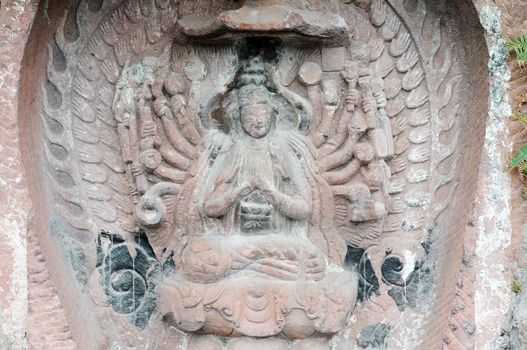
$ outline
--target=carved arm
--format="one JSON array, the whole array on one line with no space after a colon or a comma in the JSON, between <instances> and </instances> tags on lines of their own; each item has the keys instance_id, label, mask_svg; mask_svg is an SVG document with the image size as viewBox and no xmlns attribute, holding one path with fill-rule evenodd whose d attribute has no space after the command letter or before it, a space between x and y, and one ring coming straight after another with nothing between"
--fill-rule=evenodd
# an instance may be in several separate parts
<instances>
[{"instance_id":1,"label":"carved arm","mask_svg":"<svg viewBox=\"0 0 527 350\"><path fill-rule=\"evenodd\" d=\"M273 203L283 215L291 219L296 220L303 220L308 218L310 210L307 204L304 199L296 197L296 198L283 193L277 191L271 190L270 193L271 200Z\"/></svg>"},{"instance_id":2,"label":"carved arm","mask_svg":"<svg viewBox=\"0 0 527 350\"><path fill-rule=\"evenodd\" d=\"M168 103L165 97L160 97L155 100L154 104L154 108L158 116L160 116L168 139L175 149L181 153L188 158L193 159L197 158L197 153L194 148L181 133L174 119L174 116L170 108L167 105Z\"/></svg>"}]
</instances>

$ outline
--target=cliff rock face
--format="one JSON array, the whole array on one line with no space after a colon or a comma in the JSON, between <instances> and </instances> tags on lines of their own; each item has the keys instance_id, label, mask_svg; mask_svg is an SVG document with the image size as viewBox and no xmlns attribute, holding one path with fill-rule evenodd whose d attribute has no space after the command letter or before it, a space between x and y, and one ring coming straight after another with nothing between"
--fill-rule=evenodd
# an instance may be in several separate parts
<instances>
[{"instance_id":1,"label":"cliff rock face","mask_svg":"<svg viewBox=\"0 0 527 350\"><path fill-rule=\"evenodd\" d=\"M527 283L523 180L507 166L513 151L527 142L525 127L510 117L515 112L526 113L523 94L527 94L525 69L507 54L506 39L524 34L527 6L523 1L333 0L258 0L235 1L132 0L8 1L0 2L0 195L0 224L4 244L0 248L0 349L475 349L520 349L527 346Z\"/></svg>"}]
</instances>

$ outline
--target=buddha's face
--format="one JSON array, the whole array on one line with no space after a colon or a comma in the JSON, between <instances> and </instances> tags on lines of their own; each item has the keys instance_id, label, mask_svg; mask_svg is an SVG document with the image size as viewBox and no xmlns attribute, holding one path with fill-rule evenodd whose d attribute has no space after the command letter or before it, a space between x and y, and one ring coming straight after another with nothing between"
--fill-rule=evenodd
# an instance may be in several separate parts
<instances>
[{"instance_id":1,"label":"buddha's face","mask_svg":"<svg viewBox=\"0 0 527 350\"><path fill-rule=\"evenodd\" d=\"M268 104L251 104L241 108L241 122L243 130L249 135L254 138L261 138L267 135L271 127L272 107Z\"/></svg>"}]
</instances>

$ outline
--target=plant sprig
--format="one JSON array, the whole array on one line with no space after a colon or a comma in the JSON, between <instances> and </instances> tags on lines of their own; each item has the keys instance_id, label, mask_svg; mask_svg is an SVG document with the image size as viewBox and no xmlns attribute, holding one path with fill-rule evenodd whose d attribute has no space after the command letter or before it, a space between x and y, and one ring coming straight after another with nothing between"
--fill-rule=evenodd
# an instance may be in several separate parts
<instances>
[{"instance_id":1,"label":"plant sprig","mask_svg":"<svg viewBox=\"0 0 527 350\"><path fill-rule=\"evenodd\" d=\"M511 159L509 165L511 169L519 169L522 173L527 174L527 146L522 146L519 150L516 156Z\"/></svg>"},{"instance_id":2,"label":"plant sprig","mask_svg":"<svg viewBox=\"0 0 527 350\"><path fill-rule=\"evenodd\" d=\"M509 53L514 53L516 57L518 63L523 66L523 65L527 64L527 37L523 34L516 39L512 39L507 42L507 46Z\"/></svg>"},{"instance_id":3,"label":"plant sprig","mask_svg":"<svg viewBox=\"0 0 527 350\"><path fill-rule=\"evenodd\" d=\"M527 199L527 186L526 182L527 178L527 145L523 145L520 149L515 151L516 156L509 160L509 165L510 169L519 171L521 176L523 180L523 193L525 198ZM527 116L522 113L526 105L527 107L527 92L524 92L517 97L517 107L516 105L515 113L511 116L513 120L519 121L527 127Z\"/></svg>"}]
</instances>

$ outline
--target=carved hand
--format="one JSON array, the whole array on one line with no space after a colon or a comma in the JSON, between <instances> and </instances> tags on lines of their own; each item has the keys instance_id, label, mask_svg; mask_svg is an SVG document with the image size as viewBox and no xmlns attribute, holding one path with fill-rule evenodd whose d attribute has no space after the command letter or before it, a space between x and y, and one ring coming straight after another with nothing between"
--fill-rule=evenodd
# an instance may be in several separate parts
<instances>
[{"instance_id":1,"label":"carved hand","mask_svg":"<svg viewBox=\"0 0 527 350\"><path fill-rule=\"evenodd\" d=\"M211 243L206 240L200 240L191 245L185 259L185 265L187 274L192 281L209 283L214 282L222 278L226 275L229 264L228 258L219 252L219 247L214 247Z\"/></svg>"},{"instance_id":2,"label":"carved hand","mask_svg":"<svg viewBox=\"0 0 527 350\"><path fill-rule=\"evenodd\" d=\"M348 106L348 108L352 106L353 106L353 109L358 103L360 98L360 94L358 90L356 89L351 89L349 93L346 97L346 102Z\"/></svg>"},{"instance_id":3,"label":"carved hand","mask_svg":"<svg viewBox=\"0 0 527 350\"><path fill-rule=\"evenodd\" d=\"M239 199L240 199L248 195L253 189L253 187L248 183L243 183L243 184L234 189L230 191L230 197L234 199L232 200Z\"/></svg>"},{"instance_id":4,"label":"carved hand","mask_svg":"<svg viewBox=\"0 0 527 350\"><path fill-rule=\"evenodd\" d=\"M268 258L262 259L250 265L249 268L252 270L263 273L269 276L281 279L282 280L297 280L299 271L299 265L297 261L287 260L279 260Z\"/></svg>"},{"instance_id":5,"label":"carved hand","mask_svg":"<svg viewBox=\"0 0 527 350\"><path fill-rule=\"evenodd\" d=\"M373 99L368 98L363 100L362 107L365 113L375 112L374 111L376 110L376 101Z\"/></svg>"},{"instance_id":6,"label":"carved hand","mask_svg":"<svg viewBox=\"0 0 527 350\"><path fill-rule=\"evenodd\" d=\"M145 121L144 123L143 121L141 128L142 128L141 132L143 137L154 136L156 136L156 126L154 122L152 121Z\"/></svg>"},{"instance_id":7,"label":"carved hand","mask_svg":"<svg viewBox=\"0 0 527 350\"><path fill-rule=\"evenodd\" d=\"M252 191L252 187L246 183L234 188L230 187L226 188L222 186L221 191L216 190L205 202L204 211L205 215L212 217L218 217L224 215L234 203L235 201L244 197ZM232 187L232 184L227 185Z\"/></svg>"},{"instance_id":8,"label":"carved hand","mask_svg":"<svg viewBox=\"0 0 527 350\"><path fill-rule=\"evenodd\" d=\"M154 109L157 115L161 117L165 117L169 111L168 100L164 97L158 97L154 102Z\"/></svg>"},{"instance_id":9,"label":"carved hand","mask_svg":"<svg viewBox=\"0 0 527 350\"><path fill-rule=\"evenodd\" d=\"M317 252L309 252L303 264L303 266L306 280L312 280L316 281L320 280L324 277L325 273L326 264L324 258Z\"/></svg>"},{"instance_id":10,"label":"carved hand","mask_svg":"<svg viewBox=\"0 0 527 350\"><path fill-rule=\"evenodd\" d=\"M282 280L294 280L298 279L298 275L300 270L299 257L297 253L293 247L275 246L271 240L267 245L258 249L258 254L252 254L253 262L248 267L248 268Z\"/></svg>"},{"instance_id":11,"label":"carved hand","mask_svg":"<svg viewBox=\"0 0 527 350\"><path fill-rule=\"evenodd\" d=\"M174 113L178 113L184 115L186 114L186 103L185 98L181 95L179 94L174 96L170 99L170 103L172 110Z\"/></svg>"},{"instance_id":12,"label":"carved hand","mask_svg":"<svg viewBox=\"0 0 527 350\"><path fill-rule=\"evenodd\" d=\"M262 273L266 275L284 280L297 280L300 269L297 254L293 249L285 247L261 247L251 244L238 247L233 251L234 255L231 267L234 270L240 270L247 269Z\"/></svg>"},{"instance_id":13,"label":"carved hand","mask_svg":"<svg viewBox=\"0 0 527 350\"><path fill-rule=\"evenodd\" d=\"M274 205L277 204L277 192L273 189L271 187L265 180L259 179L254 184L254 188L258 190L264 195L267 200Z\"/></svg>"},{"instance_id":14,"label":"carved hand","mask_svg":"<svg viewBox=\"0 0 527 350\"><path fill-rule=\"evenodd\" d=\"M136 105L138 110L141 110L145 105L145 100L144 96L140 93L136 95Z\"/></svg>"}]
</instances>

